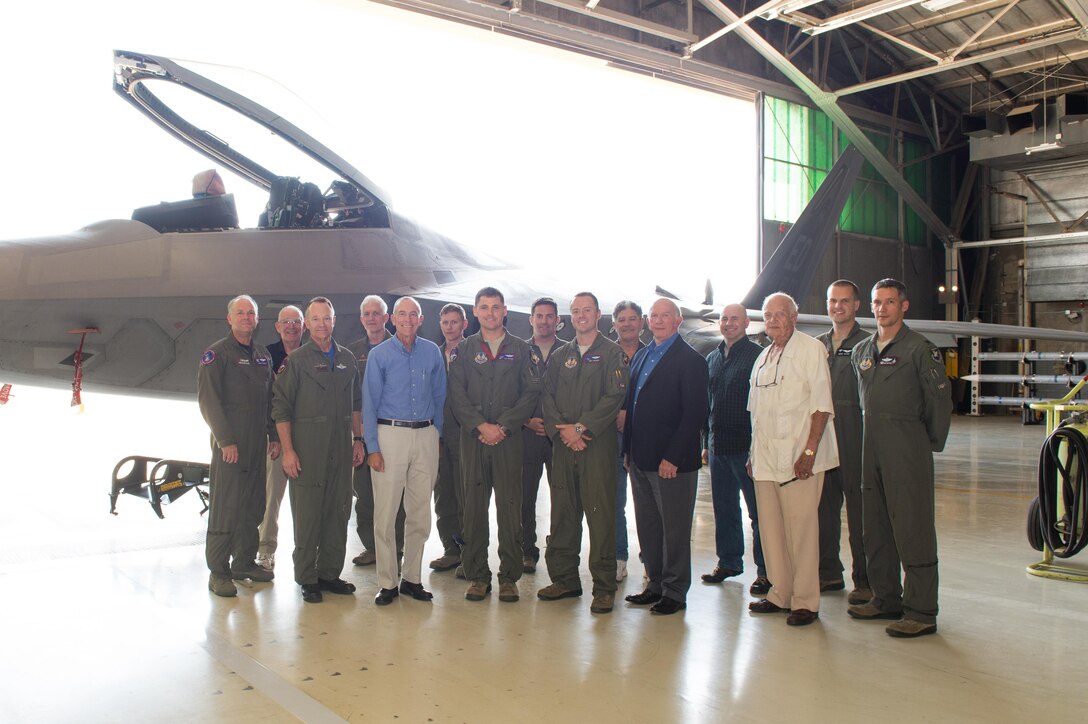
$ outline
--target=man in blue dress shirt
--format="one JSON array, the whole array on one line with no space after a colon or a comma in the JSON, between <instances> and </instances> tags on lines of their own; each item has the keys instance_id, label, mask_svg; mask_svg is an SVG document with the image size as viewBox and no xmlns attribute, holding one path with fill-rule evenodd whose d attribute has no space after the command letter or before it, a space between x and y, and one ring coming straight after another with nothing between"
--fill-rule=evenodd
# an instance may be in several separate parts
<instances>
[{"instance_id":1,"label":"man in blue dress shirt","mask_svg":"<svg viewBox=\"0 0 1088 724\"><path fill-rule=\"evenodd\" d=\"M403 297L395 302L392 320L397 333L371 350L364 382L363 426L369 465L373 471L375 510L374 520L378 578L381 589L375 599L377 605L389 605L400 592L422 601L430 600L433 595L422 587L421 578L423 548L431 528L431 496L436 482L446 389L446 370L442 352L436 344L417 336L423 321L421 306L412 297ZM395 531L395 522L402 498L405 514L403 567L399 577Z\"/></svg>"}]
</instances>

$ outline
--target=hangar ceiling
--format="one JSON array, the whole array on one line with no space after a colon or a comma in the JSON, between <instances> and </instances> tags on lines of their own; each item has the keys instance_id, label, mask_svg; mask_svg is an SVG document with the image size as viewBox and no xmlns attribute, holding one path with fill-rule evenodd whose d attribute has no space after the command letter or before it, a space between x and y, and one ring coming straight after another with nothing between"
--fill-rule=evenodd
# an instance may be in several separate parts
<instances>
[{"instance_id":1,"label":"hangar ceiling","mask_svg":"<svg viewBox=\"0 0 1088 724\"><path fill-rule=\"evenodd\" d=\"M753 97L760 92L813 104L825 111L947 247L956 236L903 180L900 171L862 135L861 126L904 131L928 140L934 154L961 147L967 142L960 128L965 116L1029 115L1061 95L1088 91L1088 0L376 0L383 3L467 23L600 57L624 68L739 97Z\"/></svg>"}]
</instances>

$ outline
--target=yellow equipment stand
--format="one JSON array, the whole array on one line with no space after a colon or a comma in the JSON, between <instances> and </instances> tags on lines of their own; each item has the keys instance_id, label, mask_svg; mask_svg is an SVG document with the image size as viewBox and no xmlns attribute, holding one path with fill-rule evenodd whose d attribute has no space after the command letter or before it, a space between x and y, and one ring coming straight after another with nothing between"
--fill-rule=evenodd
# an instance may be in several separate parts
<instances>
[{"instance_id":1,"label":"yellow equipment stand","mask_svg":"<svg viewBox=\"0 0 1088 724\"><path fill-rule=\"evenodd\" d=\"M1041 403L1030 403L1029 408L1045 413L1046 434L1048 438L1058 426L1062 419L1063 413L1080 412L1088 412L1088 401L1072 401L1088 380L1087 375L1070 390L1066 396L1057 401ZM1084 583L1088 583L1088 569L1056 563L1053 551L1044 543L1044 557L1042 561L1027 566L1027 572L1035 576Z\"/></svg>"}]
</instances>

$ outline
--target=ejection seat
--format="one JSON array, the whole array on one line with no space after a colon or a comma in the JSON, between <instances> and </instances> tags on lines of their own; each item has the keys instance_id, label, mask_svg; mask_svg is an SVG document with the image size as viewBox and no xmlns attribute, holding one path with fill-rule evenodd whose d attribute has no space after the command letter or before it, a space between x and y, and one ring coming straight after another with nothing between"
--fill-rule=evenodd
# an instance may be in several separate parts
<instances>
[{"instance_id":1,"label":"ejection seat","mask_svg":"<svg viewBox=\"0 0 1088 724\"><path fill-rule=\"evenodd\" d=\"M233 193L188 199L174 202L162 202L156 205L137 208L132 215L132 219L143 223L161 232L207 231L239 228L238 217Z\"/></svg>"}]
</instances>

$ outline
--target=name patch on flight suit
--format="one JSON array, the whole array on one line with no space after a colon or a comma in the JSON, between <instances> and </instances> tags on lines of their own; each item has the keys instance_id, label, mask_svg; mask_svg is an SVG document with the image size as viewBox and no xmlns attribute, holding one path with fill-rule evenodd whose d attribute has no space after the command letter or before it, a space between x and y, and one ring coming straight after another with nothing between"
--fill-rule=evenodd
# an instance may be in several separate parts
<instances>
[{"instance_id":1,"label":"name patch on flight suit","mask_svg":"<svg viewBox=\"0 0 1088 724\"><path fill-rule=\"evenodd\" d=\"M474 362L481 365L487 362L487 356L482 352L478 352L474 358Z\"/></svg>"},{"instance_id":2,"label":"name patch on flight suit","mask_svg":"<svg viewBox=\"0 0 1088 724\"><path fill-rule=\"evenodd\" d=\"M512 353L504 353L496 357L496 361L511 361L515 360L515 355Z\"/></svg>"},{"instance_id":3,"label":"name patch on flight suit","mask_svg":"<svg viewBox=\"0 0 1088 724\"><path fill-rule=\"evenodd\" d=\"M249 359L247 358L241 358L237 360L237 364L240 365L247 365L247 366L251 364Z\"/></svg>"},{"instance_id":4,"label":"name patch on flight suit","mask_svg":"<svg viewBox=\"0 0 1088 724\"><path fill-rule=\"evenodd\" d=\"M340 370L344 370L348 368L343 363L339 363L336 365L336 369Z\"/></svg>"},{"instance_id":5,"label":"name patch on flight suit","mask_svg":"<svg viewBox=\"0 0 1088 724\"><path fill-rule=\"evenodd\" d=\"M584 362L588 364L589 363L598 363L602 360L602 356L598 354L596 355L588 355L584 358Z\"/></svg>"},{"instance_id":6,"label":"name patch on flight suit","mask_svg":"<svg viewBox=\"0 0 1088 724\"><path fill-rule=\"evenodd\" d=\"M358 355L357 360L359 362L366 363L368 358L368 354L364 352Z\"/></svg>"},{"instance_id":7,"label":"name patch on flight suit","mask_svg":"<svg viewBox=\"0 0 1088 724\"><path fill-rule=\"evenodd\" d=\"M848 348L840 347L836 354L838 356L847 356L847 357L851 356L852 348Z\"/></svg>"},{"instance_id":8,"label":"name patch on flight suit","mask_svg":"<svg viewBox=\"0 0 1088 724\"><path fill-rule=\"evenodd\" d=\"M894 356L882 356L879 361L879 366L896 366L898 363L898 358Z\"/></svg>"},{"instance_id":9,"label":"name patch on flight suit","mask_svg":"<svg viewBox=\"0 0 1088 724\"><path fill-rule=\"evenodd\" d=\"M328 369L328 364L322 363L314 365L314 369L319 370L323 370Z\"/></svg>"},{"instance_id":10,"label":"name patch on flight suit","mask_svg":"<svg viewBox=\"0 0 1088 724\"><path fill-rule=\"evenodd\" d=\"M578 364L578 360L574 357L570 357L565 361L564 365L567 369L571 369L575 368Z\"/></svg>"},{"instance_id":11,"label":"name patch on flight suit","mask_svg":"<svg viewBox=\"0 0 1088 724\"><path fill-rule=\"evenodd\" d=\"M865 371L870 369L873 365L873 360L871 356L865 356L860 360L859 365L860 370Z\"/></svg>"},{"instance_id":12,"label":"name patch on flight suit","mask_svg":"<svg viewBox=\"0 0 1088 724\"><path fill-rule=\"evenodd\" d=\"M254 359L256 364L260 366L269 366L270 362L268 358L260 357Z\"/></svg>"},{"instance_id":13,"label":"name patch on flight suit","mask_svg":"<svg viewBox=\"0 0 1088 724\"><path fill-rule=\"evenodd\" d=\"M214 351L209 349L205 351L201 359L201 364L206 366L215 361L216 355Z\"/></svg>"}]
</instances>

